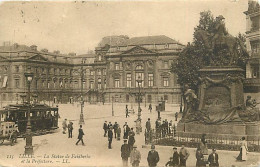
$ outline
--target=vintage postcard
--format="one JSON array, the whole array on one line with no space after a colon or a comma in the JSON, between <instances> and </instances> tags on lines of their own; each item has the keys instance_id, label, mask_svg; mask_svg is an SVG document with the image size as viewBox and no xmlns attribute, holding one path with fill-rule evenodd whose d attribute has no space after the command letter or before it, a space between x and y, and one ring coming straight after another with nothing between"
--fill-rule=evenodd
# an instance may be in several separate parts
<instances>
[{"instance_id":1,"label":"vintage postcard","mask_svg":"<svg viewBox=\"0 0 260 167\"><path fill-rule=\"evenodd\" d=\"M31 166L50 167L65 166L69 167L102 166L134 166L217 167L260 166L260 160L260 0L205 0L97 1L0 1L0 167L24 167Z\"/></svg>"}]
</instances>

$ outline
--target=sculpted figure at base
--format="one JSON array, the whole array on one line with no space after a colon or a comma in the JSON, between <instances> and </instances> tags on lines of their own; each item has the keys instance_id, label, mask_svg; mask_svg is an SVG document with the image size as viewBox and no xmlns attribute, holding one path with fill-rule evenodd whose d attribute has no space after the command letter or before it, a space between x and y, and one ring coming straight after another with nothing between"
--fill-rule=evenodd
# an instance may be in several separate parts
<instances>
[{"instance_id":1,"label":"sculpted figure at base","mask_svg":"<svg viewBox=\"0 0 260 167\"><path fill-rule=\"evenodd\" d=\"M184 105L183 118L185 118L191 113L194 111L198 110L197 109L198 100L197 95L196 95L194 90L190 89L188 85L186 84L184 87L185 91L184 96Z\"/></svg>"}]
</instances>

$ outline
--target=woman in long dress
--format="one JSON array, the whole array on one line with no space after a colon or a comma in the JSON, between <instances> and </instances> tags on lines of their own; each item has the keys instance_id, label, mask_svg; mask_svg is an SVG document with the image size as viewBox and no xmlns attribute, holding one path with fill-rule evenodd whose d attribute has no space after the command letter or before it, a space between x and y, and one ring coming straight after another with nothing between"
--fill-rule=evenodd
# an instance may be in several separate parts
<instances>
[{"instance_id":1,"label":"woman in long dress","mask_svg":"<svg viewBox=\"0 0 260 167\"><path fill-rule=\"evenodd\" d=\"M242 161L246 161L247 159L247 151L248 153L247 140L246 142L245 137L241 137L243 138L240 140L242 140L240 144L241 145L240 149L240 153L237 158L237 160Z\"/></svg>"}]
</instances>

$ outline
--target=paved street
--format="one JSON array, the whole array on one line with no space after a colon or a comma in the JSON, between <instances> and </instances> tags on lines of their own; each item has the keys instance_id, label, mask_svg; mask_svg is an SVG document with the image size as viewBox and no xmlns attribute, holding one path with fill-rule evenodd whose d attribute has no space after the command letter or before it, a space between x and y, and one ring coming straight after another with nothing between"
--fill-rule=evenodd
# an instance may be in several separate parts
<instances>
[{"instance_id":1,"label":"paved street","mask_svg":"<svg viewBox=\"0 0 260 167\"><path fill-rule=\"evenodd\" d=\"M77 147L75 144L77 140L78 130L78 122L80 111L80 106L75 104L74 106L69 104L65 105L59 105L61 118L59 122L60 128L56 133L40 136L33 137L34 153L34 158L23 157L19 157L19 155L24 153L25 140L19 138L17 144L13 146L10 146L8 140L0 147L0 166L58 166L62 165L69 166L121 166L122 164L120 154L120 148L123 142L114 140L113 141L111 150L108 149L108 143L107 138L103 137L103 131L102 127L105 120L110 121L114 124L115 120L119 123L121 128L125 121L129 123L130 127L134 127L134 121L137 117L137 113L134 115L131 113L129 118L125 118L125 104L114 104L114 116L112 118L111 105L107 104L103 105L86 105L84 109L85 123L83 129L85 134L84 139L86 146L81 146L80 143ZM260 162L260 153L249 153L248 161L244 162L236 162L235 159L239 152L237 151L224 151L218 150L220 158L220 166L257 166ZM142 158L140 165L143 166L147 166L146 158L149 150L149 146L142 148L144 144L144 133L136 136L136 143L141 153ZM156 150L159 152L160 158L159 166L164 166L172 154L172 147L164 146L156 146ZM74 125L73 138L71 139L66 135L62 134L61 125L62 121L66 118L73 121ZM174 113L179 110L179 106L166 106L166 112L161 113L162 119L174 120ZM146 108L142 106L143 111L142 116L143 122L142 120L143 128L147 118L151 118L153 127L157 116L156 112L149 113L147 104ZM191 154L187 162L187 166L194 166L196 161L195 158L195 149L189 149ZM134 106L135 111L137 111L137 106ZM69 155L69 159L65 157Z\"/></svg>"}]
</instances>

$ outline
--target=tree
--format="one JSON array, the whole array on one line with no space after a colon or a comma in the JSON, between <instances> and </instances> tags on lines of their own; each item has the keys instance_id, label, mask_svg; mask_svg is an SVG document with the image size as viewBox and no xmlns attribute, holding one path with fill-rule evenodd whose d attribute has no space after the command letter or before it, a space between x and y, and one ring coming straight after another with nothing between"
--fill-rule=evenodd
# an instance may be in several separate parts
<instances>
[{"instance_id":1,"label":"tree","mask_svg":"<svg viewBox=\"0 0 260 167\"><path fill-rule=\"evenodd\" d=\"M226 65L230 62L231 58L231 53L228 51L227 46L223 46L212 48L213 44L209 42L207 43L201 36L195 35L202 31L206 34L207 40L210 41L216 32L215 28L218 23L216 19L215 19L210 11L205 11L200 13L199 25L194 28L193 41L191 44L189 42L188 44L179 55L176 62L172 64L171 68L171 72L177 74L178 78L177 82L181 85L187 84L196 91L198 87L199 81L199 69L200 69L206 66L213 65L221 66ZM236 65L240 66L240 67L244 68L245 66L247 55L245 48L244 50L245 42L245 36L239 33L237 38L240 44L238 44L238 48L236 49L237 53L237 58Z\"/></svg>"}]
</instances>

